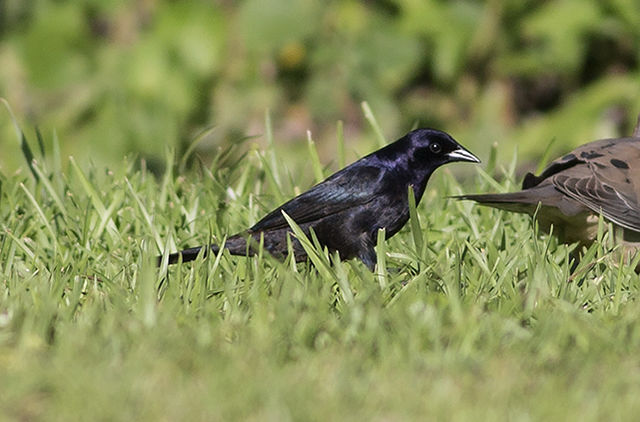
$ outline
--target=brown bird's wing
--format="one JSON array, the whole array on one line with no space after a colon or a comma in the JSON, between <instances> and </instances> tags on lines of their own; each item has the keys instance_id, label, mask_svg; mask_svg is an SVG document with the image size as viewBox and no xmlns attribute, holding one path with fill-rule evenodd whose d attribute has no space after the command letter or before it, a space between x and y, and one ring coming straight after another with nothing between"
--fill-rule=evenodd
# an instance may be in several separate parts
<instances>
[{"instance_id":1,"label":"brown bird's wing","mask_svg":"<svg viewBox=\"0 0 640 422\"><path fill-rule=\"evenodd\" d=\"M640 137L600 140L586 144L555 160L548 165L539 176L529 173L524 177L523 190L518 192L497 194L462 195L458 199L471 199L483 204L511 211L533 213L538 203L550 207L558 208L564 215L571 216L587 210L602 214L616 224L640 232Z\"/></svg>"},{"instance_id":2,"label":"brown bird's wing","mask_svg":"<svg viewBox=\"0 0 640 422\"><path fill-rule=\"evenodd\" d=\"M283 210L298 224L310 223L353 207L361 205L375 198L376 192L373 191L379 187L378 181L386 170L376 166L356 166L352 165L342 170L298 196L272 211L248 230L254 232L280 229L290 227L282 214Z\"/></svg>"},{"instance_id":3,"label":"brown bird's wing","mask_svg":"<svg viewBox=\"0 0 640 422\"><path fill-rule=\"evenodd\" d=\"M616 224L635 231L640 231L640 138L622 138L611 140L603 140L584 145L561 159L554 162L546 169L543 175L555 166L559 168L569 162L577 162L549 176L552 183L558 190L584 205L596 213L600 213Z\"/></svg>"}]
</instances>

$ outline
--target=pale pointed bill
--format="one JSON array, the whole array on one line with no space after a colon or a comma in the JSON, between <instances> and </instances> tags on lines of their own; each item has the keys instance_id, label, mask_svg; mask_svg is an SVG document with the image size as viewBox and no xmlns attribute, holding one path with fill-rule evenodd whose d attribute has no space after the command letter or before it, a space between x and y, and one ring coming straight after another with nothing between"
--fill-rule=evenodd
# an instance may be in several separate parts
<instances>
[{"instance_id":1,"label":"pale pointed bill","mask_svg":"<svg viewBox=\"0 0 640 422\"><path fill-rule=\"evenodd\" d=\"M467 150L463 148L459 148L451 152L447 155L453 160L458 161L465 161L469 162L480 163L480 160L473 154Z\"/></svg>"}]
</instances>

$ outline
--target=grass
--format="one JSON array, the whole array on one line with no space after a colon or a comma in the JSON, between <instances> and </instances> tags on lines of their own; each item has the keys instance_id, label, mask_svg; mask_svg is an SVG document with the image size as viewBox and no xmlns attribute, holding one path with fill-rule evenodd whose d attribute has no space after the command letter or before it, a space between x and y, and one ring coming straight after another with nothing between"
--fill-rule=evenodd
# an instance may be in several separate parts
<instances>
[{"instance_id":1,"label":"grass","mask_svg":"<svg viewBox=\"0 0 640 422\"><path fill-rule=\"evenodd\" d=\"M211 164L190 173L174 173L177 161L167 152L165 176L157 179L135 160L110 171L71 160L65 170L58 155L22 148L35 158L30 170L1 176L0 231L0 414L4 420L519 420L630 420L640 411L640 335L637 275L628 267L618 265L605 233L573 270L568 247L538 233L530 218L443 199L447 194L490 189L497 184L484 173L464 181L464 190L450 173L464 166L450 166L437 172L404 230L377 249L386 267L373 275L358 261L328 264L330 257L317 250L317 265L280 262L265 254L254 258L222 256L157 270L154 257L162 250L216 241L253 223L268 210L312 184L316 172L286 171L283 162L295 161L329 174L318 162L309 137L310 156L284 160L271 140L267 151L251 150L245 156L221 151ZM499 188L511 189L513 165Z\"/></svg>"}]
</instances>

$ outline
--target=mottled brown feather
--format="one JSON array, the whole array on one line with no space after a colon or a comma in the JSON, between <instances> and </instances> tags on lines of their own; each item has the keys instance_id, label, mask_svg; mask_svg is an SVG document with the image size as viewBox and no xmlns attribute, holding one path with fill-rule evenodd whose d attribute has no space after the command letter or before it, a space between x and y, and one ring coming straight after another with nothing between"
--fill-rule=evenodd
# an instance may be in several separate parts
<instances>
[{"instance_id":1,"label":"mottled brown feather","mask_svg":"<svg viewBox=\"0 0 640 422\"><path fill-rule=\"evenodd\" d=\"M551 225L562 241L567 242L578 241L585 245L590 244L596 236L598 216L600 214L615 225L620 227L624 240L640 239L640 135L634 137L598 140L581 146L550 163L538 177L528 172L524 179L522 190L514 193L463 195L458 199L470 199L487 206L533 215L540 203L540 209L537 215L541 228L548 231Z\"/></svg>"}]
</instances>

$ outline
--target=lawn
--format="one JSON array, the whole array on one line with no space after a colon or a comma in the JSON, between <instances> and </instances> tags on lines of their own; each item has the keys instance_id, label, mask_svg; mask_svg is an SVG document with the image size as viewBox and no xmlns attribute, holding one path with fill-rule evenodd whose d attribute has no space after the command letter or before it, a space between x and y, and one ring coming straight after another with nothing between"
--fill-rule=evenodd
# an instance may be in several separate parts
<instances>
[{"instance_id":1,"label":"lawn","mask_svg":"<svg viewBox=\"0 0 640 422\"><path fill-rule=\"evenodd\" d=\"M217 241L252 224L266 212L335 170L338 165L321 166L311 142L307 156L289 157L266 130L266 146L220 150L211 163L184 170L184 159L167 150L163 175L149 173L143 160L129 159L110 169L60 158L59 140L53 135L41 143L32 135L22 149L31 165L13 174L0 173L0 275L0 415L3 420L554 420L632 420L640 411L640 334L637 275L627 266L620 266L606 234L575 264L571 257L572 246L558 244L554 237L538 233L533 219L445 198L456 193L513 189L515 161L493 156L477 170L459 163L438 170L406 228L378 248L379 262L385 262L374 275L359 261L336 262L319 250L316 265L280 262L265 254L252 258L222 255L168 268L155 268L155 256L164 250Z\"/></svg>"}]
</instances>

